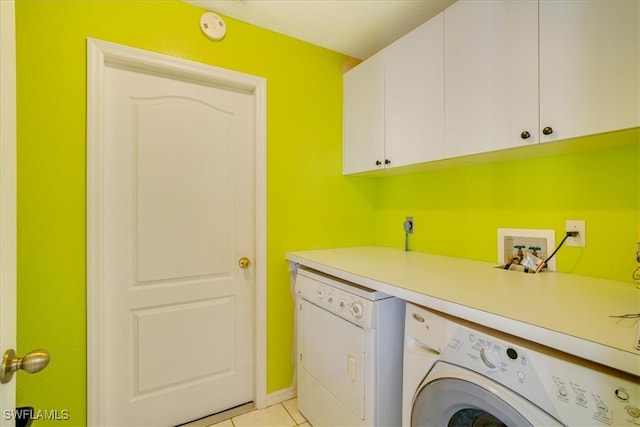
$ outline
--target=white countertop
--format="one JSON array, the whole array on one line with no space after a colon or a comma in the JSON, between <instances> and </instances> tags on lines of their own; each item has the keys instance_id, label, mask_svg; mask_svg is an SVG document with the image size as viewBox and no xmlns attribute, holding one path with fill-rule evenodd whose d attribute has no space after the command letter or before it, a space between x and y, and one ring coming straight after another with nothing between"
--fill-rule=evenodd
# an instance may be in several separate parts
<instances>
[{"instance_id":1,"label":"white countertop","mask_svg":"<svg viewBox=\"0 0 640 427\"><path fill-rule=\"evenodd\" d=\"M640 312L640 291L633 282L622 282L554 272L530 274L496 268L496 264L382 247L355 247L347 248L294 252L287 253L288 260L369 288L548 346L640 377L640 351L632 347L640 319L615 319L608 316Z\"/></svg>"}]
</instances>

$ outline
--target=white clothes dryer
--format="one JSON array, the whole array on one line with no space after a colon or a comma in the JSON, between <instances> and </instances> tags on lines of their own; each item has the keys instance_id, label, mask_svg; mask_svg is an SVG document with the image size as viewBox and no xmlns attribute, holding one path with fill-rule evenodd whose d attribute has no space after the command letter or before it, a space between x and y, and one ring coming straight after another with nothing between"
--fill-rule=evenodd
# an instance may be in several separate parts
<instances>
[{"instance_id":1,"label":"white clothes dryer","mask_svg":"<svg viewBox=\"0 0 640 427\"><path fill-rule=\"evenodd\" d=\"M640 378L606 368L546 347L438 312L411 304L406 304L403 379L403 426L439 427L502 426L640 426Z\"/></svg>"},{"instance_id":2,"label":"white clothes dryer","mask_svg":"<svg viewBox=\"0 0 640 427\"><path fill-rule=\"evenodd\" d=\"M297 339L297 386L298 408L313 427L397 427L401 421L401 398L402 382L404 301L378 291L373 290L306 268L300 268L295 279Z\"/></svg>"}]
</instances>

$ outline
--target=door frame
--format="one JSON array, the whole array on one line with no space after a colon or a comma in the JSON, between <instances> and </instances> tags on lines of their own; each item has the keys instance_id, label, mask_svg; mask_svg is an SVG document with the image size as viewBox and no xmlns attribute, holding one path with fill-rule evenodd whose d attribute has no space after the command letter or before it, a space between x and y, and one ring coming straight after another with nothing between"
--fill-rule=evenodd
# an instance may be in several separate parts
<instances>
[{"instance_id":1,"label":"door frame","mask_svg":"<svg viewBox=\"0 0 640 427\"><path fill-rule=\"evenodd\" d=\"M103 252L102 248L104 225L102 216L104 184L103 180L104 110L104 70L110 64L126 65L135 69L157 72L191 80L219 85L248 92L253 96L255 116L255 241L256 245L255 262L255 308L254 403L258 409L267 405L266 384L266 79L217 67L99 40L87 38L87 165L86 183L87 211L87 416L88 426L103 425L105 400L103 363L104 347L103 326L104 318L103 305Z\"/></svg>"},{"instance_id":2,"label":"door frame","mask_svg":"<svg viewBox=\"0 0 640 427\"><path fill-rule=\"evenodd\" d=\"M15 0L4 1L0 0L0 354L11 348L16 349L16 313L17 309L16 284L17 257L16 252L17 203L16 198L16 149L17 129L16 116L16 66L15 25ZM0 387L0 426L13 426L16 418L8 415L4 411L15 411L16 379Z\"/></svg>"}]
</instances>

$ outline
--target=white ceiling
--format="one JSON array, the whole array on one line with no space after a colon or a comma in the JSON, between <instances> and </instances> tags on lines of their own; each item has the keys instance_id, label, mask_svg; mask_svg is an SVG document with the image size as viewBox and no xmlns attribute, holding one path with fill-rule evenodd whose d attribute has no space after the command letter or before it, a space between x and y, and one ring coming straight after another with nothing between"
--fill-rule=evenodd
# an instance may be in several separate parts
<instances>
[{"instance_id":1,"label":"white ceiling","mask_svg":"<svg viewBox=\"0 0 640 427\"><path fill-rule=\"evenodd\" d=\"M412 30L453 3L456 0L184 0L189 3L238 20L252 24L360 59L365 59Z\"/></svg>"}]
</instances>

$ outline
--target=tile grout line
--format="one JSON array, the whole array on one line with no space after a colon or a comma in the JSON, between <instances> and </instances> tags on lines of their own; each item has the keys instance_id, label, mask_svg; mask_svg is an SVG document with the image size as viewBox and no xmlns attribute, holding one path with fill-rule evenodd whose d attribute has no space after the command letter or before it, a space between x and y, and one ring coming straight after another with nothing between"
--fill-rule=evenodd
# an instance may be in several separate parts
<instances>
[{"instance_id":1,"label":"tile grout line","mask_svg":"<svg viewBox=\"0 0 640 427\"><path fill-rule=\"evenodd\" d=\"M299 425L296 420L284 404L283 402L278 403L282 406L285 411L289 416L293 422L293 426L291 427L296 427Z\"/></svg>"}]
</instances>

